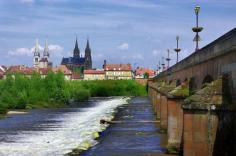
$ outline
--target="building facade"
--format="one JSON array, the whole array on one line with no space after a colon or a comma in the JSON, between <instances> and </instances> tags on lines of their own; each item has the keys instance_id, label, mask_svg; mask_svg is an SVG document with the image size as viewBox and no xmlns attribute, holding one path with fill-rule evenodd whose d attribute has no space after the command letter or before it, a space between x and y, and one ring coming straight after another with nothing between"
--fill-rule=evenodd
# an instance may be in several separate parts
<instances>
[{"instance_id":1,"label":"building facade","mask_svg":"<svg viewBox=\"0 0 236 156\"><path fill-rule=\"evenodd\" d=\"M156 71L153 70L148 68L137 67L137 68L134 73L135 73L135 78L137 79L152 78L156 76Z\"/></svg>"},{"instance_id":2,"label":"building facade","mask_svg":"<svg viewBox=\"0 0 236 156\"><path fill-rule=\"evenodd\" d=\"M91 50L89 42L89 40L87 40L87 44L85 49L85 53L84 57L80 54L80 50L79 50L77 38L76 37L75 47L73 53L73 57L64 58L64 57L62 58L61 65L66 65L70 70L75 71L78 69L83 73L83 70L90 69L92 69L92 61Z\"/></svg>"},{"instance_id":3,"label":"building facade","mask_svg":"<svg viewBox=\"0 0 236 156\"><path fill-rule=\"evenodd\" d=\"M107 79L118 80L126 80L133 79L132 68L130 64L108 64L104 63L105 78Z\"/></svg>"},{"instance_id":4,"label":"building facade","mask_svg":"<svg viewBox=\"0 0 236 156\"><path fill-rule=\"evenodd\" d=\"M105 80L105 71L103 70L84 70L84 80Z\"/></svg>"}]
</instances>

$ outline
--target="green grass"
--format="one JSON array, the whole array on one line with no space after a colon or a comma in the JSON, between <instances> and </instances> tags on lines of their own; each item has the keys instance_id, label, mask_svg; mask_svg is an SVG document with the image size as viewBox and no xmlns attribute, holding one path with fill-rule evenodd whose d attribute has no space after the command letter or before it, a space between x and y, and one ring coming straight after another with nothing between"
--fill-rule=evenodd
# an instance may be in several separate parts
<instances>
[{"instance_id":1,"label":"green grass","mask_svg":"<svg viewBox=\"0 0 236 156\"><path fill-rule=\"evenodd\" d=\"M3 114L7 112L7 109L22 109L45 108L51 108L64 107L68 103L70 99L74 99L76 101L83 101L88 100L89 97L95 97L118 96L143 96L147 95L145 86L140 85L136 81L132 80L115 80L93 81L65 81L63 73L57 73L57 74L50 72L43 80L38 74L34 73L30 79L24 75L16 74L14 79L12 76L8 75L6 79L0 81L0 114Z\"/></svg>"}]
</instances>

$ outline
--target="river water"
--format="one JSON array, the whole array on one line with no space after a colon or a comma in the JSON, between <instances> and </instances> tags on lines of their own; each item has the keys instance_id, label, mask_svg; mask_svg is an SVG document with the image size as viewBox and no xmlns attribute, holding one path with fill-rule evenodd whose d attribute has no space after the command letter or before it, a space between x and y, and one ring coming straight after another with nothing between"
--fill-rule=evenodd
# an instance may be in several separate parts
<instances>
[{"instance_id":1,"label":"river water","mask_svg":"<svg viewBox=\"0 0 236 156\"><path fill-rule=\"evenodd\" d=\"M0 155L30 156L63 155L72 151L72 149L77 148L81 146L86 142L86 144L95 145L98 143L94 138L94 132L100 132L104 130L108 125L100 125L100 119L104 119L111 120L114 116L115 111L117 107L127 103L128 98L116 97L112 97L110 98L92 98L89 102L79 105L79 107L54 109L46 109L32 110L25 114L19 114L11 115L4 119L0 119Z\"/></svg>"}]
</instances>

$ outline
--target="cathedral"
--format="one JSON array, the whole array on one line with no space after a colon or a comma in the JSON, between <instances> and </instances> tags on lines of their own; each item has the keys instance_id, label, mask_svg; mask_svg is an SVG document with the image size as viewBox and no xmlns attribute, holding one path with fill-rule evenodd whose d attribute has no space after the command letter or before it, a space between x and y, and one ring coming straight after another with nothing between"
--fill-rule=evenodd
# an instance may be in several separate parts
<instances>
[{"instance_id":1,"label":"cathedral","mask_svg":"<svg viewBox=\"0 0 236 156\"><path fill-rule=\"evenodd\" d=\"M75 47L73 53L73 57L64 58L63 56L62 60L61 65L65 65L70 69L73 71L79 71L83 73L83 70L88 69L92 69L92 64L91 51L89 43L89 41L87 38L87 44L85 49L85 53L84 57L80 54L80 50L79 50L77 38L76 37Z\"/></svg>"},{"instance_id":2,"label":"cathedral","mask_svg":"<svg viewBox=\"0 0 236 156\"><path fill-rule=\"evenodd\" d=\"M52 62L49 62L49 49L48 44L46 39L44 50L43 52L43 56L41 59L40 55L39 44L38 39L36 39L36 42L34 50L34 55L33 64L34 68L51 68L52 66Z\"/></svg>"}]
</instances>

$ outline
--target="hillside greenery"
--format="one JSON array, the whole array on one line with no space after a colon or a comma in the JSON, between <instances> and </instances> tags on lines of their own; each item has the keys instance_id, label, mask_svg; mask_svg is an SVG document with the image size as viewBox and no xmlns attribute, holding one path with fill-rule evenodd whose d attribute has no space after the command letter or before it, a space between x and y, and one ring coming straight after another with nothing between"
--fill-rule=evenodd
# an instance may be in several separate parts
<instances>
[{"instance_id":1,"label":"hillside greenery","mask_svg":"<svg viewBox=\"0 0 236 156\"><path fill-rule=\"evenodd\" d=\"M41 78L39 74L35 73L30 78L20 74L15 74L14 78L10 75L6 76L6 80L0 80L0 114L6 113L8 109L21 109L44 108L48 108L65 107L69 102L72 99L76 101L83 101L88 100L89 97L95 97L118 96L142 96L146 95L145 86L139 85L136 81L132 80L115 80L93 81L65 81L63 73L57 73L49 72L45 78Z\"/></svg>"}]
</instances>

